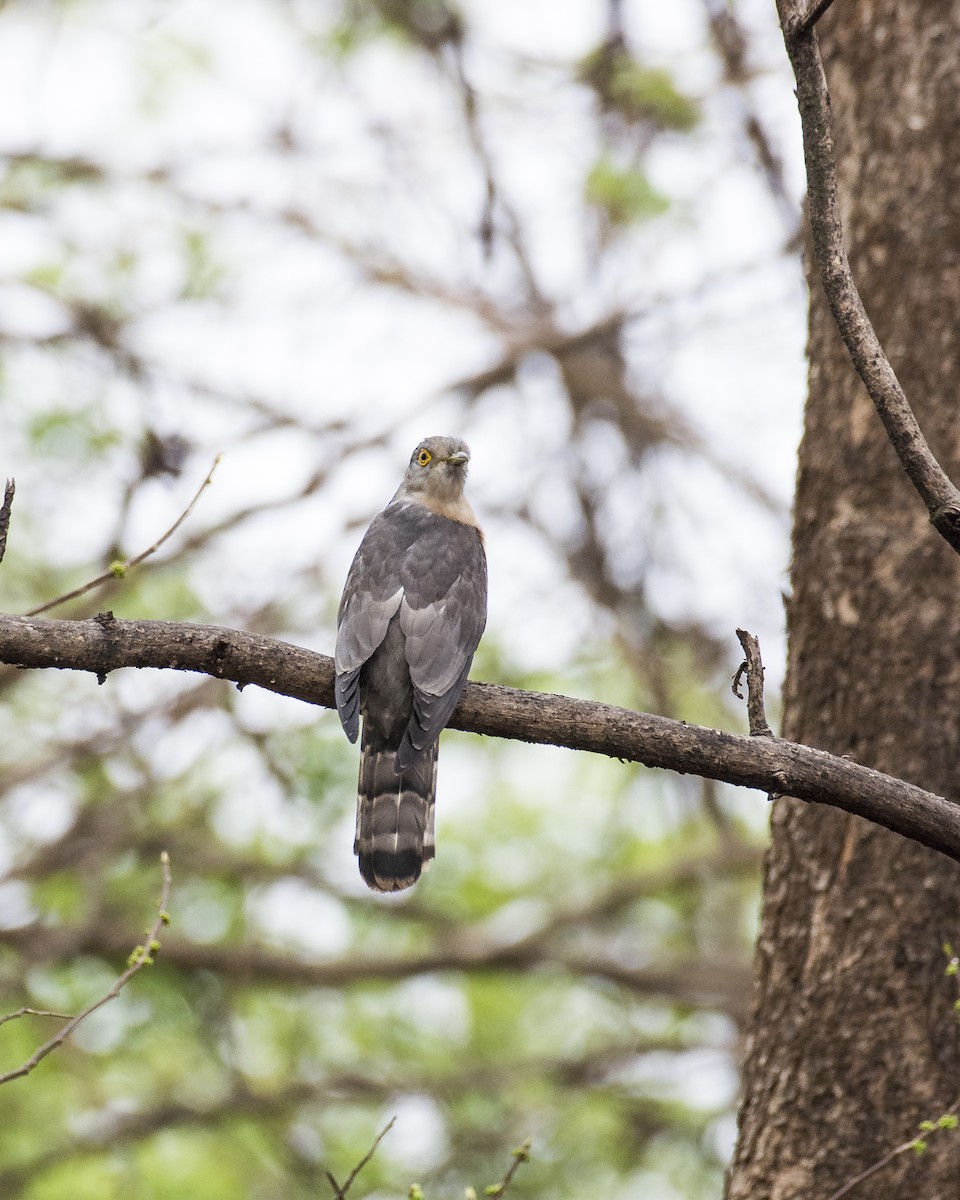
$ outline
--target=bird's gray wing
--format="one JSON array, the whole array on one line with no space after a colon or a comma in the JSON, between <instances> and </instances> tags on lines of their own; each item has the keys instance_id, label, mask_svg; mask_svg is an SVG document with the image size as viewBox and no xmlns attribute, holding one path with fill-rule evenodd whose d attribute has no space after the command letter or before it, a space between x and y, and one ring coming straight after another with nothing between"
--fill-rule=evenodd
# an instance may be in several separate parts
<instances>
[{"instance_id":1,"label":"bird's gray wing","mask_svg":"<svg viewBox=\"0 0 960 1200\"><path fill-rule=\"evenodd\" d=\"M359 729L359 674L363 665L382 643L390 621L400 606L403 594L400 572L402 557L408 546L409 531L390 519L389 509L374 518L361 543L348 574L339 608L335 663L336 674L335 693L338 712L346 734L351 741L356 741Z\"/></svg>"},{"instance_id":2,"label":"bird's gray wing","mask_svg":"<svg viewBox=\"0 0 960 1200\"><path fill-rule=\"evenodd\" d=\"M420 504L393 503L373 520L353 561L341 599L336 655L336 699L341 721L349 738L356 741L359 725L359 675L364 664L382 643L391 619L399 610L407 663L414 690L414 711L400 754L402 767L439 736L457 703L486 620L487 570L480 530L438 515Z\"/></svg>"},{"instance_id":3,"label":"bird's gray wing","mask_svg":"<svg viewBox=\"0 0 960 1200\"><path fill-rule=\"evenodd\" d=\"M400 625L405 637L405 653L414 689L414 712L399 756L408 761L438 737L457 704L486 620L487 568L480 530L421 509L418 518L421 531L405 557L400 571L404 594L400 604Z\"/></svg>"}]
</instances>

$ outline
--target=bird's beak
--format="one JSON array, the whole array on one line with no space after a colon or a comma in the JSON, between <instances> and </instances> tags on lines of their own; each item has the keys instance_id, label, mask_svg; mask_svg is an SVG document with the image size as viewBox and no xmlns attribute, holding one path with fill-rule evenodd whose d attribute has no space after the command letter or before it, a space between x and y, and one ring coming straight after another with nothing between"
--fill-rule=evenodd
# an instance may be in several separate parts
<instances>
[{"instance_id":1,"label":"bird's beak","mask_svg":"<svg viewBox=\"0 0 960 1200\"><path fill-rule=\"evenodd\" d=\"M444 460L446 463L458 466L466 464L469 460L470 456L466 451L457 451L449 456Z\"/></svg>"}]
</instances>

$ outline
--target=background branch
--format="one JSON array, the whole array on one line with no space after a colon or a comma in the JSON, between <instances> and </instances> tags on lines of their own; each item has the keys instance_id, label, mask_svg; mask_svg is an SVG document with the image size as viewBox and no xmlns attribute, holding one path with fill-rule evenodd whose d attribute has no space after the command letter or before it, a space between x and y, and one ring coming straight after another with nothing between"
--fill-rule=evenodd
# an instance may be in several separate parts
<instances>
[{"instance_id":1,"label":"background branch","mask_svg":"<svg viewBox=\"0 0 960 1200\"><path fill-rule=\"evenodd\" d=\"M367 982L396 982L433 974L468 971L495 974L554 967L570 975L604 980L638 997L671 999L692 1010L725 1011L739 1026L745 1020L749 987L749 970L711 957L696 957L661 968L625 965L622 955L605 952L582 952L565 947L549 936L513 945L487 936L482 942L456 938L425 952L366 954L312 962L280 950L250 946L234 947L194 943L181 936L164 939L165 965L185 971L208 970L235 982L263 981L275 986L341 989ZM128 929L102 928L95 925L60 930L45 941L43 929L34 924L0 932L0 945L20 950L34 963L50 962L67 951L109 956L122 952L131 940Z\"/></svg>"},{"instance_id":2,"label":"background branch","mask_svg":"<svg viewBox=\"0 0 960 1200\"><path fill-rule=\"evenodd\" d=\"M741 736L595 702L492 685L468 684L450 727L484 735L565 747L826 804L860 816L960 860L960 807L940 796L842 757L780 739ZM157 668L199 672L332 708L334 669L331 658L272 638L216 626L156 621L119 621L108 612L86 621L60 621L0 615L0 661L17 667L73 669L91 672L100 678L121 667Z\"/></svg>"}]
</instances>

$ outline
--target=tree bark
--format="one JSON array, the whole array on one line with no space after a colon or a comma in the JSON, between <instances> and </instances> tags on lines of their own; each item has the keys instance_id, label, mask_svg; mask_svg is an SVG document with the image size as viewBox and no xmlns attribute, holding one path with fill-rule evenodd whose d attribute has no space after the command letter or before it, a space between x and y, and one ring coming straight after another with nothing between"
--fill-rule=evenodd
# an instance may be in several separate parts
<instances>
[{"instance_id":1,"label":"tree bark","mask_svg":"<svg viewBox=\"0 0 960 1200\"><path fill-rule=\"evenodd\" d=\"M955 981L945 976L944 942L960 943L960 872L957 865L889 832L832 809L781 798L774 807L740 1114L739 1140L728 1179L727 1199L825 1200L951 1106L960 1094L960 1046ZM816 278L810 278L809 392L796 495L784 736L890 772L956 801L960 793L960 559L931 529L843 347ZM960 478L960 431L956 395L960 373L960 0L843 0L817 26L832 102L842 210L850 261L868 311L934 453L953 480ZM901 1153L849 1196L955 1198L960 1192L960 1134L941 1134L923 1156Z\"/></svg>"}]
</instances>

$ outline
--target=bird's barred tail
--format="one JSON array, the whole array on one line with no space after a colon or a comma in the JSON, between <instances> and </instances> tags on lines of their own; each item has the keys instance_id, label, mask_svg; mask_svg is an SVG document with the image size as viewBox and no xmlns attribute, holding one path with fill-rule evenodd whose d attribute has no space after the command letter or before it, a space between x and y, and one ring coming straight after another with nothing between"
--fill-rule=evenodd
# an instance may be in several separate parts
<instances>
[{"instance_id":1,"label":"bird's barred tail","mask_svg":"<svg viewBox=\"0 0 960 1200\"><path fill-rule=\"evenodd\" d=\"M420 876L423 867L434 855L434 808L437 760L437 742L424 751L413 765L398 773L396 766L397 750L368 743L365 722L360 763L356 834L354 850L358 857L360 874L370 888L379 892L399 891L412 886Z\"/></svg>"}]
</instances>

